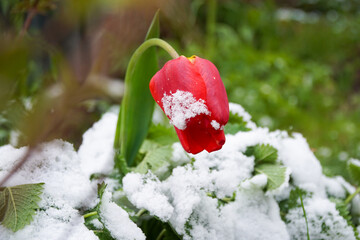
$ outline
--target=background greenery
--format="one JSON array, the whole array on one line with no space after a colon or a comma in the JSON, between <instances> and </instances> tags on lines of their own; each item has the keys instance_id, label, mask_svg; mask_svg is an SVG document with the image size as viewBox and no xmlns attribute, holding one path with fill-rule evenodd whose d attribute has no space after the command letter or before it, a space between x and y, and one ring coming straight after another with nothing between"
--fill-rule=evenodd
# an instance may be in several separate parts
<instances>
[{"instance_id":1,"label":"background greenery","mask_svg":"<svg viewBox=\"0 0 360 240\"><path fill-rule=\"evenodd\" d=\"M0 4L0 129L1 146L10 142L16 145L32 144L59 137L72 142L78 147L81 142L82 133L112 105L121 102L122 82L129 57L134 50L143 40L156 8L161 8L161 36L173 44L179 53L189 56L194 54L212 60L219 69L228 93L229 100L241 104L252 115L255 122L272 130L279 129L300 132L306 137L316 156L320 159L327 175L341 175L347 178L346 163L351 157L360 159L360 0L314 0L284 1L206 0L184 1L169 0L165 1L83 0L2 0ZM168 58L164 53L160 52L162 65Z\"/></svg>"}]
</instances>

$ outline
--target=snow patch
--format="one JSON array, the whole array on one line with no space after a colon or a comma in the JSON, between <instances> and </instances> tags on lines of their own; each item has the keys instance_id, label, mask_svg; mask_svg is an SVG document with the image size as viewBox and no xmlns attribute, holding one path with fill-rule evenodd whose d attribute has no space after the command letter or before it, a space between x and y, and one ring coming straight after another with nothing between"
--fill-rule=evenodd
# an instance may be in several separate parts
<instances>
[{"instance_id":1,"label":"snow patch","mask_svg":"<svg viewBox=\"0 0 360 240\"><path fill-rule=\"evenodd\" d=\"M113 237L118 240L145 240L146 238L142 231L140 230L134 222L129 219L128 213L116 204L111 201L111 192L105 191L102 198L102 202L100 208L100 216L105 226L110 232Z\"/></svg>"},{"instance_id":2,"label":"snow patch","mask_svg":"<svg viewBox=\"0 0 360 240\"><path fill-rule=\"evenodd\" d=\"M184 130L187 126L186 124L189 119L201 114L209 115L211 114L206 106L205 101L201 99L197 100L194 98L192 93L178 90L174 93L170 93L170 95L166 95L165 92L161 101L162 101L165 114L169 117L170 123L180 130Z\"/></svg>"},{"instance_id":3,"label":"snow patch","mask_svg":"<svg viewBox=\"0 0 360 240\"><path fill-rule=\"evenodd\" d=\"M40 210L35 214L31 223L15 233L12 232L0 225L0 236L4 239L26 239L30 240L47 239L98 239L93 232L88 230L84 224L84 220L77 209L82 208L88 209L94 207L97 202L97 196L96 185L91 183L87 177L81 170L79 159L71 144L60 140L54 140L54 141L40 145L39 150L34 152L21 168L9 180L6 185L11 186L23 184L45 182L43 194L39 203ZM2 179L20 160L27 150L26 146L17 150L8 144L7 146L0 147L0 178Z\"/></svg>"},{"instance_id":4,"label":"snow patch","mask_svg":"<svg viewBox=\"0 0 360 240\"><path fill-rule=\"evenodd\" d=\"M216 130L219 130L220 129L220 125L216 120L212 120L211 123L212 127Z\"/></svg>"},{"instance_id":5,"label":"snow patch","mask_svg":"<svg viewBox=\"0 0 360 240\"><path fill-rule=\"evenodd\" d=\"M119 115L113 112L108 112L97 122L88 130L84 133L83 137L83 141L79 149L78 154L80 158L81 162L81 169L90 177L91 174L95 173L110 174L114 167L114 153L113 149L115 134L116 125L118 116Z\"/></svg>"},{"instance_id":6,"label":"snow patch","mask_svg":"<svg viewBox=\"0 0 360 240\"><path fill-rule=\"evenodd\" d=\"M336 208L335 203L331 202L327 199L316 196L312 198L306 198L304 201L304 206L306 213L307 217L310 236L310 239L338 239L355 240L353 229L349 226L344 218L340 216ZM287 224L287 229L291 236L291 239L307 239L307 234L305 220L302 208L298 207L290 210L286 216Z\"/></svg>"}]
</instances>

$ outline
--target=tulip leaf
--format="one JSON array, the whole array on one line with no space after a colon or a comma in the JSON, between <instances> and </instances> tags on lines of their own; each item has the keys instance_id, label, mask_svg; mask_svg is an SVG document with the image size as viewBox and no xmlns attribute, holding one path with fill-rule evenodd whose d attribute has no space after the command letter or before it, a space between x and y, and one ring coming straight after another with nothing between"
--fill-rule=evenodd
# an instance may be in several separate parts
<instances>
[{"instance_id":1,"label":"tulip leaf","mask_svg":"<svg viewBox=\"0 0 360 240\"><path fill-rule=\"evenodd\" d=\"M160 178L165 176L163 176L167 169L171 167L170 158L171 160L172 153L172 149L171 145L167 145L157 148L153 149L147 152L147 153L144 158L139 165L138 164L134 170L134 171L140 173L144 174L150 170L156 175Z\"/></svg>"},{"instance_id":2,"label":"tulip leaf","mask_svg":"<svg viewBox=\"0 0 360 240\"><path fill-rule=\"evenodd\" d=\"M360 185L360 161L355 159L351 159L348 163L348 170L350 174L351 177L355 183L355 184Z\"/></svg>"},{"instance_id":3,"label":"tulip leaf","mask_svg":"<svg viewBox=\"0 0 360 240\"><path fill-rule=\"evenodd\" d=\"M137 153L143 141L147 135L151 120L154 107L154 101L150 93L149 87L149 83L152 77L158 70L156 51L154 47L153 47L146 50L138 59L138 60L132 68L128 67L125 78L125 91L120 110L116 132L114 146L116 154L115 158L117 163L117 166L121 168L125 160L128 166L132 166ZM153 38L159 37L159 24L158 11L154 17L145 40Z\"/></svg>"},{"instance_id":4,"label":"tulip leaf","mask_svg":"<svg viewBox=\"0 0 360 240\"><path fill-rule=\"evenodd\" d=\"M287 177L287 168L283 166L272 164L261 164L255 168L255 172L259 174L264 174L266 175L268 180L267 185L267 190L273 190L278 188L286 181Z\"/></svg>"},{"instance_id":5,"label":"tulip leaf","mask_svg":"<svg viewBox=\"0 0 360 240\"><path fill-rule=\"evenodd\" d=\"M32 217L35 213L35 211L38 207L38 203L41 199L40 196L43 190L43 183L39 183L37 184L28 184L20 185L12 187L4 187L0 188L0 220L2 225L10 229L15 232L23 228L32 221Z\"/></svg>"}]
</instances>

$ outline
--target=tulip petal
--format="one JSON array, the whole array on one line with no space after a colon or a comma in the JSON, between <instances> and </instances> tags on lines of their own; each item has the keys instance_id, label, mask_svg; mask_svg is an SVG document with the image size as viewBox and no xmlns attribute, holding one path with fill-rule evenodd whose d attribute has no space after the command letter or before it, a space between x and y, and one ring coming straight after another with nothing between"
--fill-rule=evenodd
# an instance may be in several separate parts
<instances>
[{"instance_id":1,"label":"tulip petal","mask_svg":"<svg viewBox=\"0 0 360 240\"><path fill-rule=\"evenodd\" d=\"M197 57L194 60L194 65L204 80L206 86L207 96L206 102L210 112L212 113L212 117L222 125L224 125L227 123L229 116L229 107L228 100L225 88L218 71L214 64L207 60Z\"/></svg>"},{"instance_id":2,"label":"tulip petal","mask_svg":"<svg viewBox=\"0 0 360 240\"><path fill-rule=\"evenodd\" d=\"M162 69L151 79L150 86L150 90L153 97L157 103L162 109L170 120L170 123L173 124L183 147L189 153L196 154L204 150L211 152L221 149L225 141L225 135L222 127L227 123L229 116L229 107L226 92L218 71L214 65L209 61L195 56L189 58L182 56L166 63Z\"/></svg>"},{"instance_id":3,"label":"tulip petal","mask_svg":"<svg viewBox=\"0 0 360 240\"><path fill-rule=\"evenodd\" d=\"M151 80L150 85L150 90L154 98L159 105L164 110L162 105L161 100L164 94L169 95L179 90L192 93L193 97L197 100L201 99L204 100L206 99L206 90L205 83L198 71L195 71L194 65L185 57L181 56L182 57L167 62L161 70L157 72Z\"/></svg>"},{"instance_id":4,"label":"tulip petal","mask_svg":"<svg viewBox=\"0 0 360 240\"><path fill-rule=\"evenodd\" d=\"M212 128L209 121L208 116L203 115L197 117L191 121L186 129L182 130L175 128L178 135L181 143L184 149L188 152L195 154L205 150L209 152L215 151L221 149L225 141L225 136L223 130L216 130Z\"/></svg>"}]
</instances>

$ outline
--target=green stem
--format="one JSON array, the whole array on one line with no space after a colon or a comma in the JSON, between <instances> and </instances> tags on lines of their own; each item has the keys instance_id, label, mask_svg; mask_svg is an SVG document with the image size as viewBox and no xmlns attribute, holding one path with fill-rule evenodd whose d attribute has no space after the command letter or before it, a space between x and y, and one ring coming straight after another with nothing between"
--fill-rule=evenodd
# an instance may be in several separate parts
<instances>
[{"instance_id":1,"label":"green stem","mask_svg":"<svg viewBox=\"0 0 360 240\"><path fill-rule=\"evenodd\" d=\"M161 240L165 233L166 233L166 229L163 229L160 233L156 239L157 240Z\"/></svg>"},{"instance_id":2,"label":"green stem","mask_svg":"<svg viewBox=\"0 0 360 240\"><path fill-rule=\"evenodd\" d=\"M162 48L163 49L174 59L179 57L179 55L173 47L165 41L161 39L157 38L152 38L147 40L138 47L132 56L129 62L128 69L127 67L127 72L132 72L141 55L149 48L153 46L157 46Z\"/></svg>"},{"instance_id":3,"label":"green stem","mask_svg":"<svg viewBox=\"0 0 360 240\"><path fill-rule=\"evenodd\" d=\"M88 213L82 216L86 219L87 218L98 214L97 211L93 211L93 212Z\"/></svg>"},{"instance_id":4,"label":"green stem","mask_svg":"<svg viewBox=\"0 0 360 240\"><path fill-rule=\"evenodd\" d=\"M310 240L309 230L308 226L308 222L306 213L303 202L301 190L300 192L299 187L297 190L299 194L300 199L303 212L305 220L307 232L307 240Z\"/></svg>"},{"instance_id":5,"label":"green stem","mask_svg":"<svg viewBox=\"0 0 360 240\"><path fill-rule=\"evenodd\" d=\"M138 217L139 217L147 211L147 210L143 208L139 210L135 216Z\"/></svg>"},{"instance_id":6,"label":"green stem","mask_svg":"<svg viewBox=\"0 0 360 240\"><path fill-rule=\"evenodd\" d=\"M356 191L346 198L345 203L345 204L349 204L356 195L360 193L360 185L356 190Z\"/></svg>"}]
</instances>

